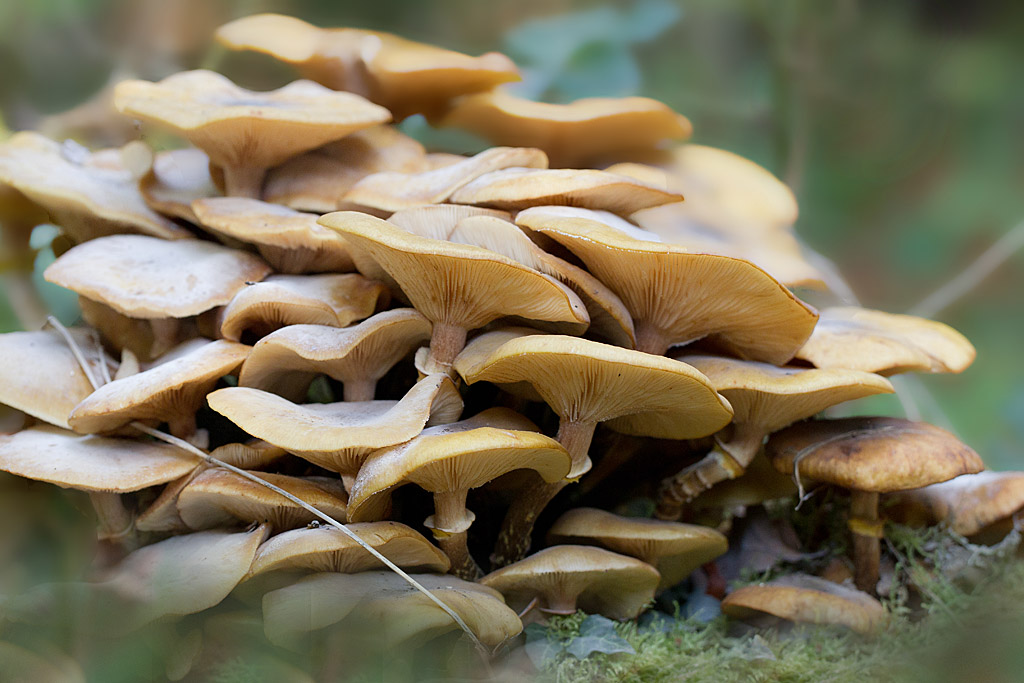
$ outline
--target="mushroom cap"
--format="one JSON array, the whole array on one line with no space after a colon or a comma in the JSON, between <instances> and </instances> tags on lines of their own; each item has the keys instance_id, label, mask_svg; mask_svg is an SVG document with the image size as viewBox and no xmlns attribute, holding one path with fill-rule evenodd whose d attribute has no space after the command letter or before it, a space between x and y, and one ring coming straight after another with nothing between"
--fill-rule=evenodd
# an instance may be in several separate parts
<instances>
[{"instance_id":1,"label":"mushroom cap","mask_svg":"<svg viewBox=\"0 0 1024 683\"><path fill-rule=\"evenodd\" d=\"M692 131L690 122L661 102L641 97L581 99L568 104L553 104L534 102L498 90L464 98L445 116L441 125L459 127L482 136L495 144L537 147L546 151L554 167L585 167L598 160L650 152L666 139L689 137Z\"/></svg>"},{"instance_id":2,"label":"mushroom cap","mask_svg":"<svg viewBox=\"0 0 1024 683\"><path fill-rule=\"evenodd\" d=\"M114 235L79 244L62 255L44 271L45 279L112 308L118 312L133 318L184 318L224 305L248 282L261 280L271 272L271 268L256 256L205 241L189 240L168 241L142 235Z\"/></svg>"},{"instance_id":3,"label":"mushroom cap","mask_svg":"<svg viewBox=\"0 0 1024 683\"><path fill-rule=\"evenodd\" d=\"M774 434L768 441L766 452L776 470L792 474L798 458L798 474L813 480L834 484L852 490L886 493L925 486L983 470L984 464L978 454L947 431L926 423L883 417L861 417L832 420L819 420L800 423Z\"/></svg>"},{"instance_id":4,"label":"mushroom cap","mask_svg":"<svg viewBox=\"0 0 1024 683\"><path fill-rule=\"evenodd\" d=\"M397 282L418 311L434 323L443 323L467 329L476 329L501 316L516 315L530 319L579 323L589 322L585 307L576 295L555 280L487 249L418 237L382 220L354 212L337 212L321 217L320 223L337 231L349 242L370 255Z\"/></svg>"},{"instance_id":5,"label":"mushroom cap","mask_svg":"<svg viewBox=\"0 0 1024 683\"><path fill-rule=\"evenodd\" d=\"M76 405L92 393L93 388L70 348L61 336L54 331L43 330L28 332L11 332L0 335L0 398L0 402L53 425L69 429L68 416ZM89 332L83 329L71 329L71 334L81 348L90 348ZM96 360L90 360L89 364L95 377L99 369Z\"/></svg>"},{"instance_id":6,"label":"mushroom cap","mask_svg":"<svg viewBox=\"0 0 1024 683\"><path fill-rule=\"evenodd\" d=\"M149 207L162 214L186 220L194 224L199 222L191 206L193 200L218 197L221 193L211 175L209 158L202 150L191 148L165 150L157 153L149 170L139 181L139 189Z\"/></svg>"},{"instance_id":7,"label":"mushroom cap","mask_svg":"<svg viewBox=\"0 0 1024 683\"><path fill-rule=\"evenodd\" d=\"M287 451L268 443L257 439L253 439L245 443L231 443L220 446L210 452L211 456L223 462L245 469L256 469L264 467L284 456Z\"/></svg>"},{"instance_id":8,"label":"mushroom cap","mask_svg":"<svg viewBox=\"0 0 1024 683\"><path fill-rule=\"evenodd\" d=\"M341 138L355 131L389 121L390 112L352 93L336 92L310 81L296 81L271 92L254 92L239 87L222 75L205 69L174 74L157 83L135 80L122 81L115 87L114 104L120 112L161 125L184 137L207 154L217 166L270 168L295 155Z\"/></svg>"},{"instance_id":9,"label":"mushroom cap","mask_svg":"<svg viewBox=\"0 0 1024 683\"><path fill-rule=\"evenodd\" d=\"M324 374L342 382L378 380L395 364L417 346L429 340L431 332L431 323L414 309L404 308L381 312L352 327L340 328L317 325L292 325L276 331L257 342L243 365L239 378L239 386L256 388L278 394L292 401L300 400L305 396L309 385L317 374Z\"/></svg>"},{"instance_id":10,"label":"mushroom cap","mask_svg":"<svg viewBox=\"0 0 1024 683\"><path fill-rule=\"evenodd\" d=\"M412 482L432 493L463 491L480 486L508 472L519 469L533 469L549 484L564 479L570 470L571 458L563 446L553 439L537 432L531 422L513 411L502 408L490 408L466 420L429 427L407 442L373 452L365 460L351 489L349 513L352 521L368 521L383 517L393 488Z\"/></svg>"},{"instance_id":11,"label":"mushroom cap","mask_svg":"<svg viewBox=\"0 0 1024 683\"><path fill-rule=\"evenodd\" d=\"M529 383L562 419L578 422L602 422L619 418L615 428L626 432L673 439L696 438L712 434L728 424L732 417L729 403L717 394L706 377L687 364L662 357L569 336L536 334L527 328L508 328L483 334L472 341L455 360L454 367L470 385L481 380L500 384ZM625 418L647 413L645 417Z\"/></svg>"},{"instance_id":12,"label":"mushroom cap","mask_svg":"<svg viewBox=\"0 0 1024 683\"><path fill-rule=\"evenodd\" d=\"M619 553L640 559L655 567L661 575L659 590L677 584L698 567L725 553L729 547L726 537L710 527L659 520L623 517L595 508L574 508L562 515L550 528L547 537L548 544L572 544L597 545Z\"/></svg>"},{"instance_id":13,"label":"mushroom cap","mask_svg":"<svg viewBox=\"0 0 1024 683\"><path fill-rule=\"evenodd\" d=\"M195 413L201 406L204 398L220 378L234 372L243 362L251 347L227 341L219 340L177 348L183 353L142 372L107 383L92 393L75 407L67 420L72 428L79 433L93 433L114 430L132 421L153 419L165 421Z\"/></svg>"},{"instance_id":14,"label":"mushroom cap","mask_svg":"<svg viewBox=\"0 0 1024 683\"><path fill-rule=\"evenodd\" d=\"M387 305L391 295L384 284L355 273L343 274L297 275L272 275L260 282L252 282L238 291L220 314L220 331L224 338L238 341L246 330L251 330L259 337L285 326L300 324L313 324L345 327L358 320L369 317L377 309Z\"/></svg>"},{"instance_id":15,"label":"mushroom cap","mask_svg":"<svg viewBox=\"0 0 1024 683\"><path fill-rule=\"evenodd\" d=\"M520 210L539 205L564 205L596 210L606 210L619 215L628 215L647 208L682 201L682 195L638 181L632 178L597 170L505 168L481 175L452 193L449 199L452 203L476 205L507 210Z\"/></svg>"},{"instance_id":16,"label":"mushroom cap","mask_svg":"<svg viewBox=\"0 0 1024 683\"><path fill-rule=\"evenodd\" d=\"M784 576L767 583L745 586L730 593L721 603L722 611L730 617L742 619L758 613L768 613L791 621L844 626L856 632L865 634L878 631L886 617L886 611L880 602L866 593L810 575L794 574Z\"/></svg>"},{"instance_id":17,"label":"mushroom cap","mask_svg":"<svg viewBox=\"0 0 1024 683\"><path fill-rule=\"evenodd\" d=\"M210 407L236 424L245 431L329 470L353 475L371 451L407 441L417 435L430 420L442 423L456 420L462 409L462 402L452 381L445 375L435 374L423 378L399 401L346 402L318 405L297 405L273 394L245 387L231 387L212 392L207 398Z\"/></svg>"},{"instance_id":18,"label":"mushroom cap","mask_svg":"<svg viewBox=\"0 0 1024 683\"><path fill-rule=\"evenodd\" d=\"M199 321L197 317L179 318L153 318L149 319L129 317L102 303L80 296L78 302L83 321L98 332L106 347L121 353L127 350L143 361L150 361L162 355L172 348L189 340L199 336Z\"/></svg>"},{"instance_id":19,"label":"mushroom cap","mask_svg":"<svg viewBox=\"0 0 1024 683\"><path fill-rule=\"evenodd\" d=\"M847 368L879 373L886 376L911 371L938 373L960 373L973 362L976 352L972 344L962 335L950 326L915 316L894 314L856 307L835 307L822 310L818 326L795 356L820 368Z\"/></svg>"},{"instance_id":20,"label":"mushroom cap","mask_svg":"<svg viewBox=\"0 0 1024 683\"><path fill-rule=\"evenodd\" d=\"M546 169L548 164L547 156L540 150L530 148L498 147L485 150L473 156L439 168L410 173L389 171L374 173L357 182L342 198L339 208L362 210L372 213L384 215L401 210L441 203L462 187L481 176L497 170L518 167Z\"/></svg>"},{"instance_id":21,"label":"mushroom cap","mask_svg":"<svg viewBox=\"0 0 1024 683\"><path fill-rule=\"evenodd\" d=\"M199 463L198 459L176 447L158 442L80 435L48 425L28 427L12 435L0 435L0 470L38 481L44 481L61 487L89 491L125 493L169 482L190 472Z\"/></svg>"},{"instance_id":22,"label":"mushroom cap","mask_svg":"<svg viewBox=\"0 0 1024 683\"><path fill-rule=\"evenodd\" d=\"M189 528L197 530L222 526L237 520L245 522L269 522L276 532L307 524L317 518L313 514L274 491L223 468L213 467L202 472L188 483L178 495L177 506L180 517ZM256 476L289 492L327 515L344 523L346 514L345 493L340 480L323 478L302 478L270 473L252 472Z\"/></svg>"},{"instance_id":23,"label":"mushroom cap","mask_svg":"<svg viewBox=\"0 0 1024 683\"><path fill-rule=\"evenodd\" d=\"M271 538L259 548L248 575L252 577L265 572L284 569L306 569L318 572L336 572L348 574L385 568L382 563L347 535L333 527L321 525L287 531ZM391 521L347 524L347 528L398 566L410 571L447 573L450 565L448 557L423 536L406 525Z\"/></svg>"},{"instance_id":24,"label":"mushroom cap","mask_svg":"<svg viewBox=\"0 0 1024 683\"><path fill-rule=\"evenodd\" d=\"M544 549L487 575L480 579L481 584L499 591L514 610L521 611L535 598L542 598L541 608L553 613L574 613L577 609L621 620L635 618L653 597L661 577L655 568L639 560L596 547L562 545Z\"/></svg>"},{"instance_id":25,"label":"mushroom cap","mask_svg":"<svg viewBox=\"0 0 1024 683\"><path fill-rule=\"evenodd\" d=\"M521 80L518 71L508 56L492 52L476 57L409 40L387 33L348 28L321 29L296 18L274 14L259 14L235 20L219 28L216 35L219 42L232 49L246 49L259 51L296 66L303 75L333 88L357 92L387 107L399 118L416 113L431 113L444 106L447 100L464 94L485 91L505 82Z\"/></svg>"},{"instance_id":26,"label":"mushroom cap","mask_svg":"<svg viewBox=\"0 0 1024 683\"><path fill-rule=\"evenodd\" d=\"M843 402L881 393L890 393L894 391L889 381L872 373L838 369L811 369L792 367L779 367L765 363L739 360L720 356L684 354L676 356L681 361L687 363L706 375L713 387L729 400L735 412L734 422L762 427L765 433L769 433L816 414L826 408Z\"/></svg>"},{"instance_id":27,"label":"mushroom cap","mask_svg":"<svg viewBox=\"0 0 1024 683\"><path fill-rule=\"evenodd\" d=\"M47 211L59 225L80 241L104 235L131 232L169 239L189 238L189 232L148 208L140 193L135 175L123 165L100 163L101 157L72 142L62 144L33 132L21 132L0 144L0 183L12 187Z\"/></svg>"},{"instance_id":28,"label":"mushroom cap","mask_svg":"<svg viewBox=\"0 0 1024 683\"><path fill-rule=\"evenodd\" d=\"M339 272L352 271L354 266L345 243L337 234L319 225L316 214L303 213L275 204L239 197L217 197L196 200L191 207L202 226L246 243L255 244L260 253L276 271L289 274L312 272Z\"/></svg>"},{"instance_id":29,"label":"mushroom cap","mask_svg":"<svg viewBox=\"0 0 1024 683\"><path fill-rule=\"evenodd\" d=\"M636 238L609 225L593 213L562 207L537 207L521 212L516 219L517 224L551 237L581 258L592 273L619 295L631 315L639 333L642 326L652 330L665 348L709 337L738 357L780 364L788 361L805 342L817 320L817 313L761 269L747 261L719 255L691 253L681 248Z\"/></svg>"},{"instance_id":30,"label":"mushroom cap","mask_svg":"<svg viewBox=\"0 0 1024 683\"><path fill-rule=\"evenodd\" d=\"M441 634L459 628L449 615L396 574L389 571L369 571L356 574L323 573L307 577L289 586L266 594L263 601L264 623L268 639L277 644L292 642L308 633L348 619L355 621L359 630L377 637L385 615L381 602L405 596L413 596L390 613L387 625L394 629L391 634L380 634L392 645L417 633ZM498 591L448 575L420 574L415 579L459 615L482 642L493 647L518 634L523 627L515 612L507 607ZM368 609L359 608L367 603Z\"/></svg>"},{"instance_id":31,"label":"mushroom cap","mask_svg":"<svg viewBox=\"0 0 1024 683\"><path fill-rule=\"evenodd\" d=\"M932 522L947 521L954 532L966 536L971 536L980 532L990 525L1012 516L1024 507L1024 472L1008 471L985 471L974 474L966 474L941 483L901 492L893 498L901 503L907 503L925 507Z\"/></svg>"}]
</instances>

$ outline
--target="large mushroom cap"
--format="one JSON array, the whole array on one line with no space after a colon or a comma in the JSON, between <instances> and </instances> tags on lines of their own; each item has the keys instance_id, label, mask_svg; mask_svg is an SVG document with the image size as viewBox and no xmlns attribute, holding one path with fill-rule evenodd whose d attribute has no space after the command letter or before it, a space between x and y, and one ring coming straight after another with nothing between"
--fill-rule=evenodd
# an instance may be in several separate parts
<instances>
[{"instance_id":1,"label":"large mushroom cap","mask_svg":"<svg viewBox=\"0 0 1024 683\"><path fill-rule=\"evenodd\" d=\"M521 612L535 598L541 599L540 609L552 614L572 614L578 609L616 619L635 618L652 598L660 579L658 571L649 565L636 559L598 548L586 546L555 546L543 550L485 576L480 581L483 585L499 590L513 609Z\"/></svg>"},{"instance_id":2,"label":"large mushroom cap","mask_svg":"<svg viewBox=\"0 0 1024 683\"><path fill-rule=\"evenodd\" d=\"M792 574L764 584L749 585L734 591L722 601L722 611L733 618L745 619L758 613L768 613L791 621L844 626L859 633L870 633L878 630L886 617L885 608L875 599L866 593L816 577L800 574Z\"/></svg>"},{"instance_id":3,"label":"large mushroom cap","mask_svg":"<svg viewBox=\"0 0 1024 683\"><path fill-rule=\"evenodd\" d=\"M210 407L236 424L245 431L329 470L353 475L371 451L407 441L419 434L431 418L440 423L455 421L462 410L462 402L451 380L445 375L435 374L423 378L399 401L377 401L347 402L319 405L297 405L273 394L245 387L231 387L212 392L207 398Z\"/></svg>"},{"instance_id":4,"label":"large mushroom cap","mask_svg":"<svg viewBox=\"0 0 1024 683\"><path fill-rule=\"evenodd\" d=\"M638 349L660 355L670 347L706 337L738 357L780 364L788 361L805 342L816 322L818 314L760 268L746 261L725 256L695 253L654 241L639 239L611 226L593 213L566 207L535 207L519 213L516 223L552 238L580 257L592 273L619 295L635 322Z\"/></svg>"},{"instance_id":5,"label":"large mushroom cap","mask_svg":"<svg viewBox=\"0 0 1024 683\"><path fill-rule=\"evenodd\" d=\"M713 529L697 525L648 519L622 517L597 508L575 508L562 515L549 530L547 539L550 544L574 544L597 545L619 553L640 559L655 567L661 575L659 590L676 584L698 567L725 553L729 546L724 535Z\"/></svg>"},{"instance_id":6,"label":"large mushroom cap","mask_svg":"<svg viewBox=\"0 0 1024 683\"><path fill-rule=\"evenodd\" d=\"M193 240L168 241L140 235L116 235L88 241L69 250L46 269L44 276L48 281L72 290L85 297L100 302L129 317L154 319L190 317L225 304L248 282L261 280L271 272L269 266L256 256L208 242Z\"/></svg>"},{"instance_id":7,"label":"large mushroom cap","mask_svg":"<svg viewBox=\"0 0 1024 683\"><path fill-rule=\"evenodd\" d=\"M34 426L11 435L0 435L0 469L31 479L80 490L125 493L169 482L182 476L194 469L198 462L196 458L176 447L157 442L80 435L50 426Z\"/></svg>"},{"instance_id":8,"label":"large mushroom cap","mask_svg":"<svg viewBox=\"0 0 1024 683\"><path fill-rule=\"evenodd\" d=\"M821 420L799 423L773 435L766 446L766 452L777 470L859 491L888 492L917 488L983 470L984 464L979 455L948 432L932 425L895 418L864 417L833 420Z\"/></svg>"},{"instance_id":9,"label":"large mushroom cap","mask_svg":"<svg viewBox=\"0 0 1024 683\"><path fill-rule=\"evenodd\" d=\"M650 153L665 139L686 138L691 134L692 126L688 120L658 101L642 97L581 99L568 104L550 104L530 101L501 91L494 91L463 98L443 120L443 125L459 127L478 134L496 144L538 147L547 153L554 167L582 167L611 158Z\"/></svg>"},{"instance_id":10,"label":"large mushroom cap","mask_svg":"<svg viewBox=\"0 0 1024 683\"><path fill-rule=\"evenodd\" d=\"M382 563L350 537L337 529L326 525L292 530L277 535L260 547L248 575L253 576L269 571L300 568L320 572L336 572L348 574L384 568ZM347 528L398 566L409 571L446 573L450 565L447 556L420 534L407 526L393 521L348 524Z\"/></svg>"},{"instance_id":11,"label":"large mushroom cap","mask_svg":"<svg viewBox=\"0 0 1024 683\"><path fill-rule=\"evenodd\" d=\"M822 310L817 327L795 356L820 368L847 368L879 373L887 376L908 371L939 373L947 372L960 373L972 363L976 354L974 347L963 335L945 324L913 316L893 314L855 307L834 307Z\"/></svg>"},{"instance_id":12,"label":"large mushroom cap","mask_svg":"<svg viewBox=\"0 0 1024 683\"><path fill-rule=\"evenodd\" d=\"M892 497L898 508L907 505L924 508L930 522L947 521L954 532L966 536L973 536L1002 521L1006 520L1024 508L1024 472L1010 471L990 472L986 471L957 477L948 481L898 493Z\"/></svg>"}]
</instances>

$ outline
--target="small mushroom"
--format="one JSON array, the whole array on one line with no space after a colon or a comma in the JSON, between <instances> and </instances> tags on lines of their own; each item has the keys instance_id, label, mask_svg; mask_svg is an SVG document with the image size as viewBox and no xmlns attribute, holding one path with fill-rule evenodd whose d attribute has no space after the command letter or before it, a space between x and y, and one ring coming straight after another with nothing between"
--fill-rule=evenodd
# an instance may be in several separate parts
<instances>
[{"instance_id":1,"label":"small mushroom","mask_svg":"<svg viewBox=\"0 0 1024 683\"><path fill-rule=\"evenodd\" d=\"M1004 537L1014 526L1014 518L1024 507L1024 472L1011 471L985 472L966 474L944 482L888 495L885 499L886 509L895 512L910 509L922 511L926 522L932 523L946 522L955 533L985 542L997 541Z\"/></svg>"}]
</instances>

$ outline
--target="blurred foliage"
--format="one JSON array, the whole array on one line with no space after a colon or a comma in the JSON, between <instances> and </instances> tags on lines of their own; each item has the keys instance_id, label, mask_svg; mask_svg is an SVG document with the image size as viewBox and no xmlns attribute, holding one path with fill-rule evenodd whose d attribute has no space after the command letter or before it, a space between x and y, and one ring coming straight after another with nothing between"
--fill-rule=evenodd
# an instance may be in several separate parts
<instances>
[{"instance_id":1,"label":"blurred foliage","mask_svg":"<svg viewBox=\"0 0 1024 683\"><path fill-rule=\"evenodd\" d=\"M259 54L230 54L209 44L210 33L223 21L257 11L287 12L322 25L349 25L384 30L475 54L501 48L522 64L526 77L520 91L553 102L586 96L642 94L663 100L693 120L696 142L728 148L764 164L793 187L802 205L798 230L809 245L837 262L865 306L904 312L957 273L1024 217L1024 87L1024 4L982 0L973 3L858 0L817 3L806 0L644 0L637 2L549 0L340 3L312 0L47 0L0 5L0 114L12 129L36 127L47 115L83 102L117 74L156 78L182 68L218 68L248 87L276 87L293 77L290 70ZM997 468L1024 467L1024 364L1019 360L1024 330L1024 254L1019 254L936 317L962 330L979 347L978 361L961 377L924 377L905 392L929 420L952 427ZM481 141L449 131L436 132L415 117L403 127L430 143L466 153L480 147ZM875 399L855 408L859 411L901 412L895 399ZM12 329L8 307L0 303L3 328Z\"/></svg>"}]
</instances>

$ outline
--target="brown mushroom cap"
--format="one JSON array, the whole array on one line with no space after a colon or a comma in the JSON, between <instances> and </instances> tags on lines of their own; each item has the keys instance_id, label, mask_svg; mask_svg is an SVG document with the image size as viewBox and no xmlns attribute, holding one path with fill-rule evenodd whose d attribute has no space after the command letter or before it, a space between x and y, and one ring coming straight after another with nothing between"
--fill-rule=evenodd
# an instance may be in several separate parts
<instances>
[{"instance_id":1,"label":"brown mushroom cap","mask_svg":"<svg viewBox=\"0 0 1024 683\"><path fill-rule=\"evenodd\" d=\"M390 295L386 285L358 274L294 275L272 275L260 282L253 282L239 290L220 314L220 330L223 338L238 341L246 330L250 330L261 337L287 325L306 324L328 325L341 328L371 315L378 309L387 305Z\"/></svg>"},{"instance_id":2,"label":"brown mushroom cap","mask_svg":"<svg viewBox=\"0 0 1024 683\"><path fill-rule=\"evenodd\" d=\"M231 443L220 446L210 452L211 456L221 461L248 470L263 468L287 454L283 449L258 439L253 439L245 443Z\"/></svg>"},{"instance_id":3,"label":"brown mushroom cap","mask_svg":"<svg viewBox=\"0 0 1024 683\"><path fill-rule=\"evenodd\" d=\"M778 578L765 584L749 585L733 591L722 602L722 611L729 616L742 619L761 613L768 613L791 621L844 626L856 632L865 634L878 631L886 617L885 608L875 599L866 593L816 577L800 574L794 574Z\"/></svg>"},{"instance_id":4,"label":"brown mushroom cap","mask_svg":"<svg viewBox=\"0 0 1024 683\"><path fill-rule=\"evenodd\" d=\"M290 530L273 537L259 548L248 575L252 577L265 572L283 569L306 569L318 572L336 572L350 574L383 568L382 563L350 537L333 527L320 526ZM391 521L348 524L347 528L398 566L409 571L446 573L450 564L447 556L420 534L406 525Z\"/></svg>"},{"instance_id":5,"label":"brown mushroom cap","mask_svg":"<svg viewBox=\"0 0 1024 683\"><path fill-rule=\"evenodd\" d=\"M649 565L636 559L598 548L586 546L553 546L533 554L524 559L493 572L480 579L480 584L499 590L512 608L520 612L535 598L540 598L542 611L553 614L572 614L578 609L620 620L635 618L652 598L660 579L658 571Z\"/></svg>"},{"instance_id":6,"label":"brown mushroom cap","mask_svg":"<svg viewBox=\"0 0 1024 683\"><path fill-rule=\"evenodd\" d=\"M963 335L945 324L913 316L893 314L855 307L835 307L822 310L818 326L795 356L820 368L847 368L879 373L886 376L909 371L940 373L947 372L960 373L972 363L976 354L974 347Z\"/></svg>"},{"instance_id":7,"label":"brown mushroom cap","mask_svg":"<svg viewBox=\"0 0 1024 683\"><path fill-rule=\"evenodd\" d=\"M125 493L169 482L190 472L198 462L196 458L176 447L157 442L80 435L50 426L33 426L11 435L0 435L0 470L28 478L78 490Z\"/></svg>"},{"instance_id":8,"label":"brown mushroom cap","mask_svg":"<svg viewBox=\"0 0 1024 683\"><path fill-rule=\"evenodd\" d=\"M78 403L92 393L93 388L70 348L60 335L51 331L1 333L0 336L0 403L17 409L53 425L69 429L68 416ZM80 347L87 349L93 346L85 329L71 329L71 334ZM98 363L90 358L90 369L97 377Z\"/></svg>"},{"instance_id":9,"label":"brown mushroom cap","mask_svg":"<svg viewBox=\"0 0 1024 683\"><path fill-rule=\"evenodd\" d=\"M257 342L242 368L239 378L239 386L256 388L278 394L292 401L302 400L315 375L325 374L344 383L347 395L350 387L374 383L414 348L430 338L430 322L415 310L406 308L389 310L375 315L352 327L340 328L315 325L292 325L276 331ZM348 400L372 400L372 395Z\"/></svg>"},{"instance_id":10,"label":"brown mushroom cap","mask_svg":"<svg viewBox=\"0 0 1024 683\"><path fill-rule=\"evenodd\" d=\"M68 423L79 433L92 433L114 430L134 420L155 420L173 422L183 419L190 419L202 404L204 398L220 378L235 371L247 356L250 346L219 340L185 348L183 354L137 374L110 382L102 386L77 405L69 417Z\"/></svg>"},{"instance_id":11,"label":"brown mushroom cap","mask_svg":"<svg viewBox=\"0 0 1024 683\"><path fill-rule=\"evenodd\" d=\"M507 168L481 175L452 193L449 199L452 203L474 205L507 210L522 210L533 206L562 205L598 210L606 210L619 215L626 215L655 206L682 201L682 195L652 186L628 177L596 170L540 169Z\"/></svg>"},{"instance_id":12,"label":"brown mushroom cap","mask_svg":"<svg viewBox=\"0 0 1024 683\"><path fill-rule=\"evenodd\" d=\"M585 262L591 272L618 294L632 316L637 331L638 349L660 355L670 347L708 337L738 357L780 364L790 360L811 333L818 314L765 272L748 262L724 256L690 253L678 247L635 238L578 209L539 206L519 213L517 224L549 236L570 249Z\"/></svg>"},{"instance_id":13,"label":"brown mushroom cap","mask_svg":"<svg viewBox=\"0 0 1024 683\"><path fill-rule=\"evenodd\" d=\"M189 232L156 213L145 204L137 186L137 179L131 171L121 165L97 163L97 156L72 142L63 145L36 133L22 131L0 145L0 184L9 185L46 210L61 227L79 241L116 233L140 233L168 239L179 239L191 236Z\"/></svg>"},{"instance_id":14,"label":"brown mushroom cap","mask_svg":"<svg viewBox=\"0 0 1024 683\"><path fill-rule=\"evenodd\" d=\"M858 491L888 492L917 488L983 470L984 464L979 455L948 432L930 424L893 418L875 417L819 420L800 423L774 434L767 443L766 452L777 470L784 473L798 472L800 476Z\"/></svg>"},{"instance_id":15,"label":"brown mushroom cap","mask_svg":"<svg viewBox=\"0 0 1024 683\"><path fill-rule=\"evenodd\" d=\"M985 472L966 474L947 481L895 494L890 500L897 503L897 507L908 504L925 508L931 522L947 521L954 532L966 536L972 536L1014 515L1024 507L1024 472L1009 471Z\"/></svg>"},{"instance_id":16,"label":"brown mushroom cap","mask_svg":"<svg viewBox=\"0 0 1024 683\"><path fill-rule=\"evenodd\" d=\"M185 318L227 303L248 282L262 280L271 269L255 256L215 244L196 240L168 241L140 235L116 235L88 241L67 251L43 272L47 280L104 304L125 315L136 318Z\"/></svg>"},{"instance_id":17,"label":"brown mushroom cap","mask_svg":"<svg viewBox=\"0 0 1024 683\"><path fill-rule=\"evenodd\" d=\"M561 516L550 528L547 537L548 544L574 544L597 545L622 554L637 558L655 567L661 575L659 590L674 585L682 580L698 567L725 553L729 546L724 535L709 527L650 519L620 517L609 512L594 508L574 508Z\"/></svg>"},{"instance_id":18,"label":"brown mushroom cap","mask_svg":"<svg viewBox=\"0 0 1024 683\"><path fill-rule=\"evenodd\" d=\"M156 154L150 169L139 181L139 188L148 206L161 214L186 220L194 224L198 224L198 220L190 205L194 200L215 197L221 194L211 175L209 157L201 150L190 148L160 151Z\"/></svg>"},{"instance_id":19,"label":"brown mushroom cap","mask_svg":"<svg viewBox=\"0 0 1024 683\"><path fill-rule=\"evenodd\" d=\"M447 376L436 374L423 378L399 401L348 402L319 405L296 405L276 395L254 389L239 387L220 389L208 395L207 400L213 410L223 415L247 432L329 470L350 474L358 471L362 461L371 451L407 441L417 435L431 419L439 423L455 421L462 409L462 402L454 385Z\"/></svg>"},{"instance_id":20,"label":"brown mushroom cap","mask_svg":"<svg viewBox=\"0 0 1024 683\"><path fill-rule=\"evenodd\" d=\"M391 571L369 571L356 574L323 573L307 577L290 586L266 594L263 603L265 631L272 643L286 644L315 631L350 618L356 621L361 632L367 631L377 638L383 614L380 603L396 597L420 595L391 612L389 621L394 631L386 636L388 643L395 643L421 632L437 635L459 628L449 615ZM482 642L493 647L518 634L523 626L515 612L505 606L501 594L491 588L449 576L422 574L415 579L458 614ZM364 602L369 605L365 611L359 608Z\"/></svg>"},{"instance_id":21,"label":"brown mushroom cap","mask_svg":"<svg viewBox=\"0 0 1024 683\"><path fill-rule=\"evenodd\" d=\"M274 14L260 14L238 19L219 28L216 35L221 43L232 49L249 49L265 53L295 66L305 76L332 88L357 92L393 111L398 119L416 113L431 113L442 107L451 98L470 93L485 91L505 82L519 80L519 74L511 60L499 53L488 53L479 57L473 57L434 46L407 40L388 33L347 28L321 29L296 18Z\"/></svg>"},{"instance_id":22,"label":"brown mushroom cap","mask_svg":"<svg viewBox=\"0 0 1024 683\"><path fill-rule=\"evenodd\" d=\"M596 161L652 152L665 139L688 137L693 132L690 122L659 101L640 97L583 99L567 104L550 104L530 101L501 91L494 91L461 99L443 120L441 125L459 127L482 136L495 144L538 147L550 156L553 167L585 167Z\"/></svg>"},{"instance_id":23,"label":"brown mushroom cap","mask_svg":"<svg viewBox=\"0 0 1024 683\"><path fill-rule=\"evenodd\" d=\"M316 214L302 213L282 206L253 199L234 197L217 197L193 201L192 208L198 220L203 226L243 242L254 244L263 258L278 272L289 274L350 271L355 269L344 241L335 233L319 225Z\"/></svg>"},{"instance_id":24,"label":"brown mushroom cap","mask_svg":"<svg viewBox=\"0 0 1024 683\"><path fill-rule=\"evenodd\" d=\"M269 522L276 532L307 524L317 518L313 514L278 493L223 468L215 467L203 471L181 490L177 499L177 506L180 517L189 528L198 530L221 526L236 520L247 522ZM345 522L346 510L345 493L340 480L323 478L302 478L270 473L252 472L258 477L287 491L326 514L341 522Z\"/></svg>"}]
</instances>

